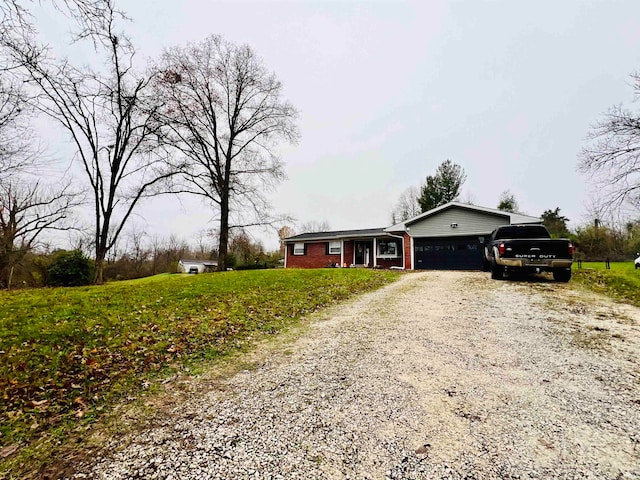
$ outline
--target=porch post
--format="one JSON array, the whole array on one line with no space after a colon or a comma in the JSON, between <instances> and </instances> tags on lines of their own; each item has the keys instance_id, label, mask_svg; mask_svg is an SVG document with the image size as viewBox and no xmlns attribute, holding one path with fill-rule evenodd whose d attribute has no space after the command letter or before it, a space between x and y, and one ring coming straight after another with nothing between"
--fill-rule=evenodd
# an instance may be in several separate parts
<instances>
[{"instance_id":1,"label":"porch post","mask_svg":"<svg viewBox=\"0 0 640 480\"><path fill-rule=\"evenodd\" d=\"M343 267L344 265L344 239L341 239L341 252L340 267Z\"/></svg>"},{"instance_id":2,"label":"porch post","mask_svg":"<svg viewBox=\"0 0 640 480\"><path fill-rule=\"evenodd\" d=\"M405 238L403 234L402 239L402 248L401 252L402 258L402 267L404 271L406 268L405 246Z\"/></svg>"},{"instance_id":3,"label":"porch post","mask_svg":"<svg viewBox=\"0 0 640 480\"><path fill-rule=\"evenodd\" d=\"M410 255L411 261L410 270L414 270L415 268L414 249L414 238L412 237L410 237Z\"/></svg>"},{"instance_id":4,"label":"porch post","mask_svg":"<svg viewBox=\"0 0 640 480\"><path fill-rule=\"evenodd\" d=\"M373 259L373 268L376 268L377 264L376 254L377 238L374 237L373 242L373 253L372 251Z\"/></svg>"}]
</instances>

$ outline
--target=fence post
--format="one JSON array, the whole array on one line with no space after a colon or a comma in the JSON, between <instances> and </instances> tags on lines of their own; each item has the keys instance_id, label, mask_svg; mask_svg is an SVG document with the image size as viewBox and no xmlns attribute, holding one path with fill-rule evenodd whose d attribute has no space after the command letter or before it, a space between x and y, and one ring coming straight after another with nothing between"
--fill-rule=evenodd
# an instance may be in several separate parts
<instances>
[{"instance_id":1,"label":"fence post","mask_svg":"<svg viewBox=\"0 0 640 480\"><path fill-rule=\"evenodd\" d=\"M582 261L580 258L578 261L578 269L582 269Z\"/></svg>"},{"instance_id":2,"label":"fence post","mask_svg":"<svg viewBox=\"0 0 640 480\"><path fill-rule=\"evenodd\" d=\"M606 258L606 269L609 270L610 270L610 262L609 258Z\"/></svg>"}]
</instances>

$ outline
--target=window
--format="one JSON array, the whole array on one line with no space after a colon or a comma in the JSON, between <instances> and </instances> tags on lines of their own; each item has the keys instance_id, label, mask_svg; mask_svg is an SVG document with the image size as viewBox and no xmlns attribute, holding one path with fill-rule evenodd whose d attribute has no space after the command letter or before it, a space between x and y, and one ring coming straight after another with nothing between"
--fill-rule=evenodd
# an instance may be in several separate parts
<instances>
[{"instance_id":1,"label":"window","mask_svg":"<svg viewBox=\"0 0 640 480\"><path fill-rule=\"evenodd\" d=\"M377 243L377 253L378 257L389 258L394 258L400 256L399 242L396 240L379 240Z\"/></svg>"},{"instance_id":2,"label":"window","mask_svg":"<svg viewBox=\"0 0 640 480\"><path fill-rule=\"evenodd\" d=\"M305 244L303 243L295 243L294 246L293 251L293 255L305 255Z\"/></svg>"},{"instance_id":3,"label":"window","mask_svg":"<svg viewBox=\"0 0 640 480\"><path fill-rule=\"evenodd\" d=\"M329 242L329 246L328 253L333 255L334 254L341 254L341 242L339 241L331 241L333 242Z\"/></svg>"}]
</instances>

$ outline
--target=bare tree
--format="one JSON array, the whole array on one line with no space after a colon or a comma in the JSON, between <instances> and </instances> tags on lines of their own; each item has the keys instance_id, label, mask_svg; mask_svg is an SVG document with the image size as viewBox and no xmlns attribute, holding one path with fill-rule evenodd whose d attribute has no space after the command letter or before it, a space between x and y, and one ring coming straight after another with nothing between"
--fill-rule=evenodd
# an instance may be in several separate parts
<instances>
[{"instance_id":1,"label":"bare tree","mask_svg":"<svg viewBox=\"0 0 640 480\"><path fill-rule=\"evenodd\" d=\"M3 47L37 93L35 107L58 123L69 133L93 196L96 283L102 283L105 258L116 242L134 209L141 199L158 193L159 185L174 174L173 168L152 148L161 128L156 121L158 103L149 92L150 78L136 73L133 67L134 49L129 39L116 25L123 16L115 10L113 0L95 0L90 2L69 2L75 9L80 28L74 39L91 41L97 54L104 59L106 67L98 71L88 67L75 67L68 59L54 60L50 58L48 49L29 40L8 37L2 38Z\"/></svg>"},{"instance_id":2,"label":"bare tree","mask_svg":"<svg viewBox=\"0 0 640 480\"><path fill-rule=\"evenodd\" d=\"M418 198L420 195L420 188L415 186L410 186L402 192L391 213L391 221L393 225L419 215L422 211L418 202Z\"/></svg>"},{"instance_id":3,"label":"bare tree","mask_svg":"<svg viewBox=\"0 0 640 480\"><path fill-rule=\"evenodd\" d=\"M39 153L39 149L30 126L32 112L28 104L24 91L17 86L17 82L0 77L0 182L18 173L22 173L32 167Z\"/></svg>"},{"instance_id":4,"label":"bare tree","mask_svg":"<svg viewBox=\"0 0 640 480\"><path fill-rule=\"evenodd\" d=\"M203 260L210 259L215 250L211 240L213 233L210 229L204 229L198 231L195 236L194 241L194 248L195 258Z\"/></svg>"},{"instance_id":5,"label":"bare tree","mask_svg":"<svg viewBox=\"0 0 640 480\"><path fill-rule=\"evenodd\" d=\"M4 0L0 5L0 33L3 35L18 36L34 36L36 28L33 23L34 19L30 9L36 2L28 0ZM51 0L38 3L49 3L59 10L76 20L78 26L82 29L94 22L99 21L105 14L107 10L103 1L99 0Z\"/></svg>"},{"instance_id":6,"label":"bare tree","mask_svg":"<svg viewBox=\"0 0 640 480\"><path fill-rule=\"evenodd\" d=\"M284 256L286 247L285 239L294 235L295 235L295 231L291 226L285 225L278 229L279 245L279 254Z\"/></svg>"},{"instance_id":7,"label":"bare tree","mask_svg":"<svg viewBox=\"0 0 640 480\"><path fill-rule=\"evenodd\" d=\"M51 230L67 230L71 228L69 224L64 222L69 217L71 209L77 204L77 195L71 193L68 182L63 188L52 189L42 188L38 182L32 184L24 183L12 179L0 182L0 285L10 288L13 269L36 244L44 231Z\"/></svg>"},{"instance_id":8,"label":"bare tree","mask_svg":"<svg viewBox=\"0 0 640 480\"><path fill-rule=\"evenodd\" d=\"M462 204L463 203L471 205L477 205L477 199L473 192L469 191L465 191L459 200Z\"/></svg>"},{"instance_id":9,"label":"bare tree","mask_svg":"<svg viewBox=\"0 0 640 480\"><path fill-rule=\"evenodd\" d=\"M170 124L172 144L186 157L188 164L184 170L182 191L201 196L209 202L219 216L218 270L226 271L230 229L269 224L275 220L269 214L271 208L264 194L284 178L283 165L274 149L280 141L296 142L298 134L294 121L297 116L296 109L282 98L282 86L273 73L269 72L249 46L245 45L237 46L217 36L210 36L200 43L166 49L159 64L154 67L158 94L164 104L162 121Z\"/></svg>"},{"instance_id":10,"label":"bare tree","mask_svg":"<svg viewBox=\"0 0 640 480\"><path fill-rule=\"evenodd\" d=\"M128 238L127 252L132 264L135 276L137 277L142 275L142 270L145 263L150 258L150 251L147 247L145 241L146 233L134 227L129 233Z\"/></svg>"},{"instance_id":11,"label":"bare tree","mask_svg":"<svg viewBox=\"0 0 640 480\"><path fill-rule=\"evenodd\" d=\"M14 269L41 239L42 233L48 230L63 230L69 227L63 222L68 217L73 206L77 205L80 197L70 191L69 182L58 188L44 187L39 181L29 180L29 174L41 167L41 152L30 125L33 114L24 90L19 87L17 81L10 80L6 72L0 72L0 277L0 286L10 288Z\"/></svg>"},{"instance_id":12,"label":"bare tree","mask_svg":"<svg viewBox=\"0 0 640 480\"><path fill-rule=\"evenodd\" d=\"M325 232L330 231L330 225L328 221L324 220L321 221L317 220L311 220L313 221L308 221L301 224L298 229L300 232L304 233Z\"/></svg>"},{"instance_id":13,"label":"bare tree","mask_svg":"<svg viewBox=\"0 0 640 480\"><path fill-rule=\"evenodd\" d=\"M588 136L588 145L582 149L579 159L579 168L582 172L590 174L596 183L602 200L609 208L620 209L626 206L631 206L636 210L640 205L640 114L616 105L597 123L593 127ZM640 73L631 75L636 96L640 96Z\"/></svg>"}]
</instances>

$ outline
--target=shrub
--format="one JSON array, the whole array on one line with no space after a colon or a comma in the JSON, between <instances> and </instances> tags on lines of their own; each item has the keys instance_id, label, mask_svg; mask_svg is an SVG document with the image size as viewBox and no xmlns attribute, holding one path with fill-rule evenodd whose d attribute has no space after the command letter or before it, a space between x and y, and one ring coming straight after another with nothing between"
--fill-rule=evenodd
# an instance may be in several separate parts
<instances>
[{"instance_id":1,"label":"shrub","mask_svg":"<svg viewBox=\"0 0 640 480\"><path fill-rule=\"evenodd\" d=\"M76 286L87 285L92 282L94 274L94 268L93 261L87 257L78 249L73 251L64 251L57 253L54 259L47 269L47 285L54 286Z\"/></svg>"}]
</instances>

